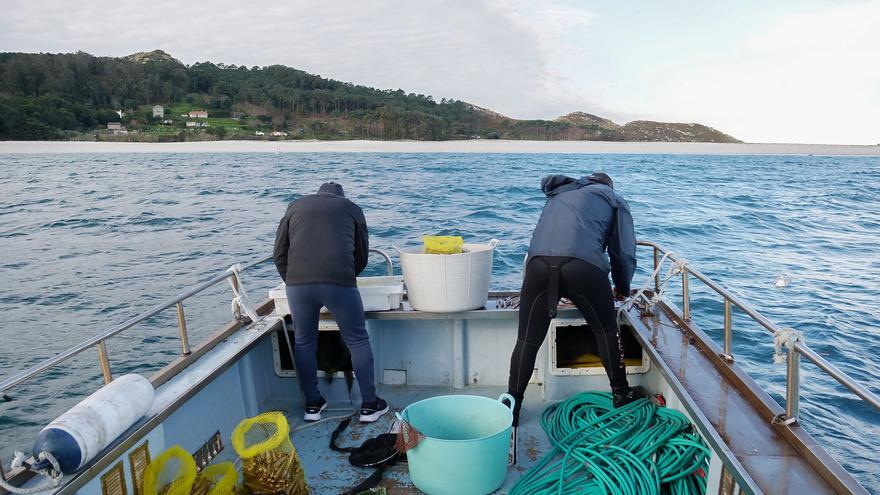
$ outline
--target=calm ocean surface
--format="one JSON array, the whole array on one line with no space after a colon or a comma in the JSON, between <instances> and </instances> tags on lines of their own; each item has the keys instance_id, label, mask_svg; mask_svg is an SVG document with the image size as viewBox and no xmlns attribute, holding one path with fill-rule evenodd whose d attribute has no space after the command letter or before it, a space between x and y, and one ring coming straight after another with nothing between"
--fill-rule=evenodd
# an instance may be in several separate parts
<instances>
[{"instance_id":1,"label":"calm ocean surface","mask_svg":"<svg viewBox=\"0 0 880 495\"><path fill-rule=\"evenodd\" d=\"M300 195L314 192L323 180L337 180L367 214L372 246L391 251L391 245L417 241L423 233L461 234L469 241L501 240L495 259L493 288L518 290L523 256L543 203L539 178L552 172L580 176L595 170L607 171L631 206L639 237L665 244L779 324L802 330L810 347L879 394L880 314L880 157L486 154L290 154L240 154L0 155L0 378L5 378L59 352L234 264L270 255L275 229L286 204ZM880 493L880 471L875 456L880 447L880 416L804 360L801 407L803 424L871 491ZM29 449L39 428L101 384L96 352L89 352L12 391L12 402L0 402L0 455L7 466L13 449ZM149 375L179 353L175 313L171 310L107 342L114 373L135 372ZM781 402L786 368L772 364L772 336L740 316L734 319L734 353L741 364ZM221 286L187 302L186 310L193 343L230 319L228 286ZM698 283L693 283L692 309L699 324L720 342L723 304ZM270 263L243 278L253 299L262 299L278 279ZM640 250L641 271L633 286L643 284L650 253ZM774 278L786 274L792 285L775 289ZM379 275L383 265L375 259L370 268ZM678 287L669 290L678 302Z\"/></svg>"}]
</instances>

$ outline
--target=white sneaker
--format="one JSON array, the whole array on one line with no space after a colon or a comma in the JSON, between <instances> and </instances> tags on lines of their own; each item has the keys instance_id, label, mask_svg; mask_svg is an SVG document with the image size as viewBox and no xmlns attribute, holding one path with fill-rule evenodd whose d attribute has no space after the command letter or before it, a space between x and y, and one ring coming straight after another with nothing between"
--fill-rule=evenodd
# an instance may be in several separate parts
<instances>
[{"instance_id":1,"label":"white sneaker","mask_svg":"<svg viewBox=\"0 0 880 495\"><path fill-rule=\"evenodd\" d=\"M385 413L389 411L389 407L386 401L378 397L374 403L366 404L362 404L359 420L362 423L371 423L376 421L382 417Z\"/></svg>"},{"instance_id":2,"label":"white sneaker","mask_svg":"<svg viewBox=\"0 0 880 495\"><path fill-rule=\"evenodd\" d=\"M319 402L313 403L307 403L305 407L304 420L310 422L317 421L321 419L321 412L325 410L328 406L327 401L322 397Z\"/></svg>"}]
</instances>

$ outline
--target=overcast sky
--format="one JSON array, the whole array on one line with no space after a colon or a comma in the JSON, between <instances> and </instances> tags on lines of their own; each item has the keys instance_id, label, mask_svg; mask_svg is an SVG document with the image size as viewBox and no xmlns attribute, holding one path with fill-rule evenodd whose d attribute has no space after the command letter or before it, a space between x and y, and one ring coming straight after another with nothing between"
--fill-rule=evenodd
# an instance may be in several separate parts
<instances>
[{"instance_id":1,"label":"overcast sky","mask_svg":"<svg viewBox=\"0 0 880 495\"><path fill-rule=\"evenodd\" d=\"M314 0L242 2L238 0L179 1L175 0L4 0L0 26L0 51L53 52L85 51L97 55L119 56L160 48L187 64L202 61L252 66L283 64L334 79L467 101L516 118L553 118L578 109L620 121L643 119L705 123L746 141L857 144L880 144L880 0L862 1L625 1L525 1L475 0L342 1Z\"/></svg>"}]
</instances>

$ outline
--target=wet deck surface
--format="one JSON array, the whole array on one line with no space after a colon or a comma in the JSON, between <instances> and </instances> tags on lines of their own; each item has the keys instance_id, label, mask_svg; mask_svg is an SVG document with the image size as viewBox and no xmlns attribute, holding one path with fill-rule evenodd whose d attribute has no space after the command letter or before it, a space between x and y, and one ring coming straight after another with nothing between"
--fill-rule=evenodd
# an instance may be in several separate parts
<instances>
[{"instance_id":1,"label":"wet deck surface","mask_svg":"<svg viewBox=\"0 0 880 495\"><path fill-rule=\"evenodd\" d=\"M643 341L648 342L657 351L668 368L678 380L761 490L768 494L810 494L862 492L857 484L846 489L837 490L819 474L782 434L782 426L771 425L772 414L760 410L756 405L756 395L742 389L716 366L712 354L721 350L709 348L707 353L667 315L658 310L656 316L639 318L637 310L631 312L636 322L635 326ZM799 434L809 447L817 447L823 456L828 455L798 426ZM855 483L849 475L838 466L841 475ZM765 400L772 401L762 390L758 395L763 395ZM738 367L736 372L751 381Z\"/></svg>"},{"instance_id":2,"label":"wet deck surface","mask_svg":"<svg viewBox=\"0 0 880 495\"><path fill-rule=\"evenodd\" d=\"M329 447L330 435L342 419L333 419L293 433L292 440L303 462L309 485L313 493L328 494L343 493L368 477L374 470L370 468L357 468L348 463L348 454L332 451ZM460 394L477 395L496 398L507 389L503 387L469 387L465 390L453 390L448 387L379 386L378 394L389 402L391 411L374 424L360 424L355 419L338 440L339 446L358 446L367 439L389 431L395 418L394 412L400 412L409 404L423 399L440 395ZM508 476L503 486L496 493L505 494L526 470L533 466L550 447L549 443L539 424L540 414L546 405L535 392L530 390L526 395L518 435L518 463L508 469ZM386 487L389 494L421 494L411 483L405 463L399 463L386 471L380 486ZM294 430L303 425L301 417L302 410L283 403L273 403L268 407L289 412L291 426ZM348 415L352 412L351 405L346 403L331 403L330 408L323 413L323 418Z\"/></svg>"}]
</instances>

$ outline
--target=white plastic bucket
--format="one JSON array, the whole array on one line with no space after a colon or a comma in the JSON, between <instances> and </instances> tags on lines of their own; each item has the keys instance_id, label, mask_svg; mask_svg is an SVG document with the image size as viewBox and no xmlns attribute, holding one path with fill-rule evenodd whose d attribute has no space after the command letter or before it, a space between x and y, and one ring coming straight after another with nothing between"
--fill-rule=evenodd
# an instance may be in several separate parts
<instances>
[{"instance_id":1,"label":"white plastic bucket","mask_svg":"<svg viewBox=\"0 0 880 495\"><path fill-rule=\"evenodd\" d=\"M462 254L425 254L423 247L398 249L408 299L414 310L429 312L453 312L473 310L485 306L487 301L493 262L494 249L500 241L493 239L487 244L464 244Z\"/></svg>"}]
</instances>

